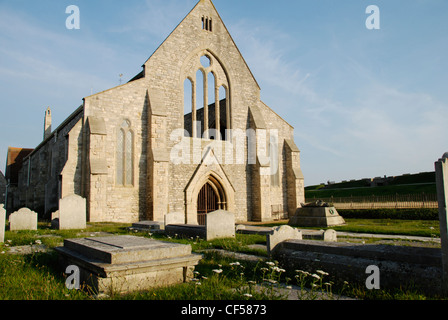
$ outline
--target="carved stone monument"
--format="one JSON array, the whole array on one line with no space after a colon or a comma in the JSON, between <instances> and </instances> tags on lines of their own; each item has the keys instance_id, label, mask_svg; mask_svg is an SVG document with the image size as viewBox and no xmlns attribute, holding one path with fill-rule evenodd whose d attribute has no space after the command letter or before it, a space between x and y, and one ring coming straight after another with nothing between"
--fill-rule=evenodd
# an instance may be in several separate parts
<instances>
[{"instance_id":1,"label":"carved stone monument","mask_svg":"<svg viewBox=\"0 0 448 320\"><path fill-rule=\"evenodd\" d=\"M54 248L60 255L61 266L65 269L69 266L77 266L80 270L80 283L90 285L96 292L105 293L112 291L116 293L125 293L140 290L144 290L155 287L166 286L189 281L193 276L194 267L203 256L192 253L191 245L187 245L165 242L144 238L124 235L120 236L68 239L64 240L64 247Z\"/></svg>"},{"instance_id":2,"label":"carved stone monument","mask_svg":"<svg viewBox=\"0 0 448 320\"><path fill-rule=\"evenodd\" d=\"M306 227L329 227L341 225L345 225L345 221L338 213L336 208L332 207L328 204L320 200L314 201L316 202L306 204L302 204L302 207L297 209L293 217L290 218L289 225L293 226Z\"/></svg>"}]
</instances>

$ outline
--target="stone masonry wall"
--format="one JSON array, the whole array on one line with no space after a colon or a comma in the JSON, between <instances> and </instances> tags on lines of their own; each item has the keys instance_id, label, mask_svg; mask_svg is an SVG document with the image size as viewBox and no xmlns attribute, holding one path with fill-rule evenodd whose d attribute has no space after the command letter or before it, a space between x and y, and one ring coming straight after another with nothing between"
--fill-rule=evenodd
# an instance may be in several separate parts
<instances>
[{"instance_id":1,"label":"stone masonry wall","mask_svg":"<svg viewBox=\"0 0 448 320\"><path fill-rule=\"evenodd\" d=\"M85 109L84 122L90 116L104 120L106 134L100 138L104 141L96 141L85 127L83 134L87 136L87 140L91 139L89 154L98 153L100 159L104 161L106 171L104 176L86 174L86 195L92 200L88 202L88 208L90 221L136 222L143 218L146 212L146 201L147 153L147 103L146 99L147 89L145 81L140 79L85 98ZM133 185L117 185L117 135L124 121L129 121L129 129L132 133L133 139L132 155L133 159Z\"/></svg>"},{"instance_id":2,"label":"stone masonry wall","mask_svg":"<svg viewBox=\"0 0 448 320\"><path fill-rule=\"evenodd\" d=\"M24 160L22 168L19 174L18 190L19 194L19 205L15 209L26 207L36 212L43 218L49 218L52 212L57 210L62 187L61 183L60 176L68 158L69 140L68 135L72 128L76 126L82 117L82 110L78 109L28 156Z\"/></svg>"}]
</instances>

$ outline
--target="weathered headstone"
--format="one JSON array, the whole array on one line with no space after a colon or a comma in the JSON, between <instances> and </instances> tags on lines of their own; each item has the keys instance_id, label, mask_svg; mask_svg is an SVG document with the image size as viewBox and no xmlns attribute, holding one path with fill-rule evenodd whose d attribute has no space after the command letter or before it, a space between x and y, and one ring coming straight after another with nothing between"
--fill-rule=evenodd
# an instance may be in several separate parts
<instances>
[{"instance_id":1,"label":"weathered headstone","mask_svg":"<svg viewBox=\"0 0 448 320\"><path fill-rule=\"evenodd\" d=\"M11 214L9 217L10 230L12 231L27 230L37 230L37 228L38 216L36 212L34 212L27 208L21 208L21 209Z\"/></svg>"},{"instance_id":2,"label":"weathered headstone","mask_svg":"<svg viewBox=\"0 0 448 320\"><path fill-rule=\"evenodd\" d=\"M443 287L444 291L448 293L448 222L447 215L448 193L448 153L446 153L435 163L436 181L438 201L439 221L440 229L440 233L442 252L443 282Z\"/></svg>"},{"instance_id":3,"label":"weathered headstone","mask_svg":"<svg viewBox=\"0 0 448 320\"><path fill-rule=\"evenodd\" d=\"M86 238L70 239L64 240L64 246L55 248L60 255L61 265L64 270L69 266L75 266L80 269L80 283L91 285L96 292L103 293L126 293L139 290L147 290L155 287L166 286L189 281L193 276L193 270L203 256L193 253L190 245L171 243L145 238L123 235L125 236L113 236Z\"/></svg>"},{"instance_id":4,"label":"weathered headstone","mask_svg":"<svg viewBox=\"0 0 448 320\"><path fill-rule=\"evenodd\" d=\"M6 211L4 208L3 204L0 204L0 243L3 243L4 241L5 231L5 227Z\"/></svg>"},{"instance_id":5,"label":"weathered headstone","mask_svg":"<svg viewBox=\"0 0 448 320\"><path fill-rule=\"evenodd\" d=\"M184 224L185 222L185 214L182 212L171 212L167 214L166 214L164 218L164 222L165 226L170 225Z\"/></svg>"},{"instance_id":6,"label":"weathered headstone","mask_svg":"<svg viewBox=\"0 0 448 320\"><path fill-rule=\"evenodd\" d=\"M86 228L86 199L74 194L72 194L63 198L59 200L59 212L58 223L55 223L55 227L61 230L80 229Z\"/></svg>"},{"instance_id":7,"label":"weathered headstone","mask_svg":"<svg viewBox=\"0 0 448 320\"><path fill-rule=\"evenodd\" d=\"M336 231L332 229L329 229L323 232L323 240L327 242L337 242L337 233Z\"/></svg>"},{"instance_id":8,"label":"weathered headstone","mask_svg":"<svg viewBox=\"0 0 448 320\"><path fill-rule=\"evenodd\" d=\"M206 240L210 240L224 238L235 238L235 216L233 213L223 210L219 210L206 214Z\"/></svg>"},{"instance_id":9,"label":"weathered headstone","mask_svg":"<svg viewBox=\"0 0 448 320\"><path fill-rule=\"evenodd\" d=\"M55 210L57 211L51 213L51 228L54 229L58 229L59 227L59 210Z\"/></svg>"},{"instance_id":10,"label":"weathered headstone","mask_svg":"<svg viewBox=\"0 0 448 320\"><path fill-rule=\"evenodd\" d=\"M278 244L284 241L289 240L302 240L302 232L299 230L295 228L286 225L274 228L272 232L271 233L267 235L267 249L269 256L271 253Z\"/></svg>"},{"instance_id":11,"label":"weathered headstone","mask_svg":"<svg viewBox=\"0 0 448 320\"><path fill-rule=\"evenodd\" d=\"M51 220L58 219L59 217L59 210L54 211L56 212L52 212L51 216Z\"/></svg>"}]
</instances>

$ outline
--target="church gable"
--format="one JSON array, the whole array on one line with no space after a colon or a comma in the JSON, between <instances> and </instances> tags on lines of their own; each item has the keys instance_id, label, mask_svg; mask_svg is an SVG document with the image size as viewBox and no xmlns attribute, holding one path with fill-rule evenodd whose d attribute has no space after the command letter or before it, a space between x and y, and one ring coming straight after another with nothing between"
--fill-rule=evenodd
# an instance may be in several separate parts
<instances>
[{"instance_id":1,"label":"church gable","mask_svg":"<svg viewBox=\"0 0 448 320\"><path fill-rule=\"evenodd\" d=\"M181 63L186 60L191 53L195 51L207 49L219 59L225 59L224 64L228 64L238 62L237 66L240 73L244 70L259 89L259 87L253 75L221 18L214 5L211 0L200 0L196 5L178 26L174 30L145 63L145 70L151 72L160 57L171 62L173 66L181 67ZM173 53L180 54L177 58L173 60ZM231 62L224 57L231 54Z\"/></svg>"}]
</instances>

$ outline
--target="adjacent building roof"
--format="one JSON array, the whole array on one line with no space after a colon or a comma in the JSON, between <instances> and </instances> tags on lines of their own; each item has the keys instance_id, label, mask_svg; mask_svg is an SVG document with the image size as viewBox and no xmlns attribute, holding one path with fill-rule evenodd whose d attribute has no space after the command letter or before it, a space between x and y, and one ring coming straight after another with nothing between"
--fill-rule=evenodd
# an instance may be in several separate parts
<instances>
[{"instance_id":1,"label":"adjacent building roof","mask_svg":"<svg viewBox=\"0 0 448 320\"><path fill-rule=\"evenodd\" d=\"M6 180L13 184L18 184L18 175L19 171L22 167L23 159L31 153L34 149L21 148L9 147L8 149L5 176Z\"/></svg>"}]
</instances>

